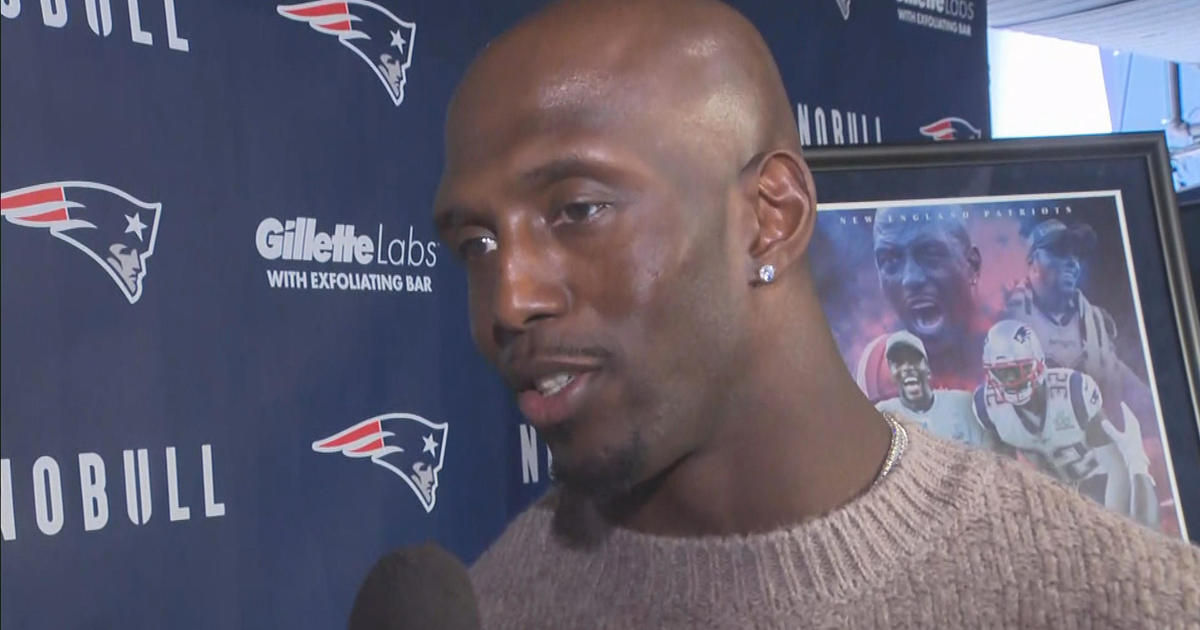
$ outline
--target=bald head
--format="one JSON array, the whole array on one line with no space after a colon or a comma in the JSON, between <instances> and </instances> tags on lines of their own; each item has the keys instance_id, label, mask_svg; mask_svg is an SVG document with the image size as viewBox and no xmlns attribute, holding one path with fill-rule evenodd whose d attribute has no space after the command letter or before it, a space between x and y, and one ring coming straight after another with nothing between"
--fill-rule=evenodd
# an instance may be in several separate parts
<instances>
[{"instance_id":1,"label":"bald head","mask_svg":"<svg viewBox=\"0 0 1200 630\"><path fill-rule=\"evenodd\" d=\"M779 148L799 152L799 139L789 102L770 52L758 32L744 17L726 5L708 0L641 1L637 0L591 1L570 0L551 4L488 45L471 66L453 99L447 127L448 162L472 159L474 153L495 150L477 132L506 126L511 134L578 129L607 130L620 127L654 129L659 143L675 142L682 153L720 164L723 170L742 168L753 156ZM514 101L522 115L519 121L497 119L513 110L496 107L497 100Z\"/></svg>"}]
</instances>

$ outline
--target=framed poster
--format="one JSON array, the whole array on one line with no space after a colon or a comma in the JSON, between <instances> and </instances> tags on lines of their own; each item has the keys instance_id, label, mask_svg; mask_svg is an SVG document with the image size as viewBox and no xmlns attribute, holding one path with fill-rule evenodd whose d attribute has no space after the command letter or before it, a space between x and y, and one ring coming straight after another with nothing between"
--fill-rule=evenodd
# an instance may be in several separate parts
<instances>
[{"instance_id":1,"label":"framed poster","mask_svg":"<svg viewBox=\"0 0 1200 630\"><path fill-rule=\"evenodd\" d=\"M847 368L878 408L901 413L939 435L1012 455L1075 487L1107 507L1177 537L1200 536L1200 331L1163 136L1153 133L921 145L812 150L805 156L815 175L819 213L809 256L817 288Z\"/></svg>"}]
</instances>

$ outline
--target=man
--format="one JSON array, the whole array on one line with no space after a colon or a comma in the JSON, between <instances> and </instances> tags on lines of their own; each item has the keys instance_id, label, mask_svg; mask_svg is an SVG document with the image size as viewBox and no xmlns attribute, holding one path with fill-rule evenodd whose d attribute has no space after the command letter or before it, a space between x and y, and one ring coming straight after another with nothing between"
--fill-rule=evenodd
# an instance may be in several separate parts
<instances>
[{"instance_id":1,"label":"man","mask_svg":"<svg viewBox=\"0 0 1200 630\"><path fill-rule=\"evenodd\" d=\"M885 354L892 378L899 391L898 396L880 402L875 407L881 411L913 420L935 435L977 447L992 448L993 436L980 425L973 411L972 394L964 390L933 390L931 386L931 372L924 344L918 337L906 331L899 331L888 336L885 346Z\"/></svg>"},{"instance_id":2,"label":"man","mask_svg":"<svg viewBox=\"0 0 1200 630\"><path fill-rule=\"evenodd\" d=\"M982 265L980 252L972 243L958 209L914 208L897 207L879 209L874 216L874 253L881 289L905 328L922 340L929 353L929 360L938 377L934 385L941 388L970 390L982 380L977 353L987 326L979 320L974 293ZM880 400L897 394L883 350L887 335L881 335L866 346L859 358L855 380L870 399Z\"/></svg>"},{"instance_id":3,"label":"man","mask_svg":"<svg viewBox=\"0 0 1200 630\"><path fill-rule=\"evenodd\" d=\"M1069 227L1057 219L1049 219L1036 225L1029 235L1028 272L1025 280L1007 289L1005 317L1027 323L1042 342L1049 365L1081 371L1096 380L1105 396L1110 399L1110 409L1118 409L1117 403L1125 402L1142 418L1155 418L1157 414L1149 388L1118 356L1116 350L1117 328L1112 316L1104 309L1091 303L1080 289L1083 273L1082 260L1094 250L1097 236L1090 226L1083 223Z\"/></svg>"},{"instance_id":4,"label":"man","mask_svg":"<svg viewBox=\"0 0 1200 630\"><path fill-rule=\"evenodd\" d=\"M975 390L974 409L980 422L1011 452L1021 454L1064 483L1076 486L1085 495L1112 510L1131 515L1151 527L1158 525L1158 503L1152 478L1148 475L1148 458L1144 450L1137 418L1125 406L1120 421L1125 430L1119 430L1103 411L1103 395L1092 378L1080 372L1064 368L1048 368L1038 337L1028 325L1012 320L1002 320L990 330L985 342L983 361L988 381Z\"/></svg>"},{"instance_id":5,"label":"man","mask_svg":"<svg viewBox=\"0 0 1200 630\"><path fill-rule=\"evenodd\" d=\"M803 160L791 105L765 43L743 16L711 0L554 3L492 42L473 63L455 93L447 115L445 168L434 206L440 237L465 261L472 339L515 390L520 408L551 448L558 488L515 520L471 570L484 622L491 628L946 627L1041 625L1159 626L1198 616L1200 551L1166 540L1017 464L938 440L883 419L844 371L804 259L817 217L812 177ZM1133 579L1133 569L1152 564L1155 581ZM1128 599L1108 597L1118 580Z\"/></svg>"}]
</instances>

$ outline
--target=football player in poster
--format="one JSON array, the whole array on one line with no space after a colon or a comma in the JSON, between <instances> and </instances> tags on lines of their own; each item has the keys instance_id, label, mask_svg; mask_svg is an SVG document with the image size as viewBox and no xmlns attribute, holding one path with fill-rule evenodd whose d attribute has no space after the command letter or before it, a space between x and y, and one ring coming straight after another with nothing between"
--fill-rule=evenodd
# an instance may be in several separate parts
<instances>
[{"instance_id":1,"label":"football player in poster","mask_svg":"<svg viewBox=\"0 0 1200 630\"><path fill-rule=\"evenodd\" d=\"M930 365L937 376L934 387L970 390L982 380L977 354L988 325L979 317L974 294L982 265L981 251L974 245L958 209L931 209L941 217L936 220L917 220L931 208L880 208L874 215L874 256L881 290L905 329L923 342ZM872 401L898 395L884 351L887 335L881 335L867 345L860 356L855 374L859 386Z\"/></svg>"},{"instance_id":2,"label":"football player in poster","mask_svg":"<svg viewBox=\"0 0 1200 630\"><path fill-rule=\"evenodd\" d=\"M1006 288L1004 317L1026 323L1036 333L1044 348L1048 365L1081 371L1094 379L1109 402L1109 412L1114 412L1119 402L1127 403L1140 417L1152 417L1153 401L1148 387L1117 355L1117 326L1110 312L1088 300L1080 288L1084 272L1083 260L1095 249L1097 238L1095 231L1087 224L1066 225L1057 218L1039 222L1030 232L1026 279Z\"/></svg>"},{"instance_id":3,"label":"football player in poster","mask_svg":"<svg viewBox=\"0 0 1200 630\"><path fill-rule=\"evenodd\" d=\"M876 404L877 409L913 420L935 435L979 447L990 448L993 444L992 435L983 429L973 414L971 392L964 390L934 390L931 386L931 372L923 342L909 331L899 331L887 337L885 354L894 381L900 394Z\"/></svg>"},{"instance_id":4,"label":"football player in poster","mask_svg":"<svg viewBox=\"0 0 1200 630\"><path fill-rule=\"evenodd\" d=\"M1122 415L1115 423L1103 410L1103 395L1091 376L1070 368L1047 368L1045 355L1036 333L1029 325L1013 320L1002 320L989 330L985 342L982 361L987 381L975 390L973 407L980 422L999 441L1001 449L1032 461L1047 473L1074 487L1112 510L1130 515L1150 527L1158 528L1159 513L1155 485L1148 471L1149 459L1144 450L1139 422L1127 406L1121 405Z\"/></svg>"}]
</instances>

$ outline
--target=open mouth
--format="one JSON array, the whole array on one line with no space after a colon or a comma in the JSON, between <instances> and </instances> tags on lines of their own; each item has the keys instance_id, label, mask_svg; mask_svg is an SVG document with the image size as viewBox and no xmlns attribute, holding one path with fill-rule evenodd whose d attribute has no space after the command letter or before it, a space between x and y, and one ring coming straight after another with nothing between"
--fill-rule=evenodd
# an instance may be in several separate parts
<instances>
[{"instance_id":1,"label":"open mouth","mask_svg":"<svg viewBox=\"0 0 1200 630\"><path fill-rule=\"evenodd\" d=\"M517 402L522 413L537 429L545 429L561 423L578 413L586 393L588 384L597 373L593 371L567 371L563 370L533 379L532 386L517 392Z\"/></svg>"},{"instance_id":2,"label":"open mouth","mask_svg":"<svg viewBox=\"0 0 1200 630\"><path fill-rule=\"evenodd\" d=\"M945 320L945 314L939 305L929 299L911 300L908 305L911 322L917 333L922 336L939 332Z\"/></svg>"},{"instance_id":3,"label":"open mouth","mask_svg":"<svg viewBox=\"0 0 1200 630\"><path fill-rule=\"evenodd\" d=\"M536 380L535 385L535 389L543 396L552 396L560 392L576 379L576 374L568 372L560 372Z\"/></svg>"}]
</instances>

